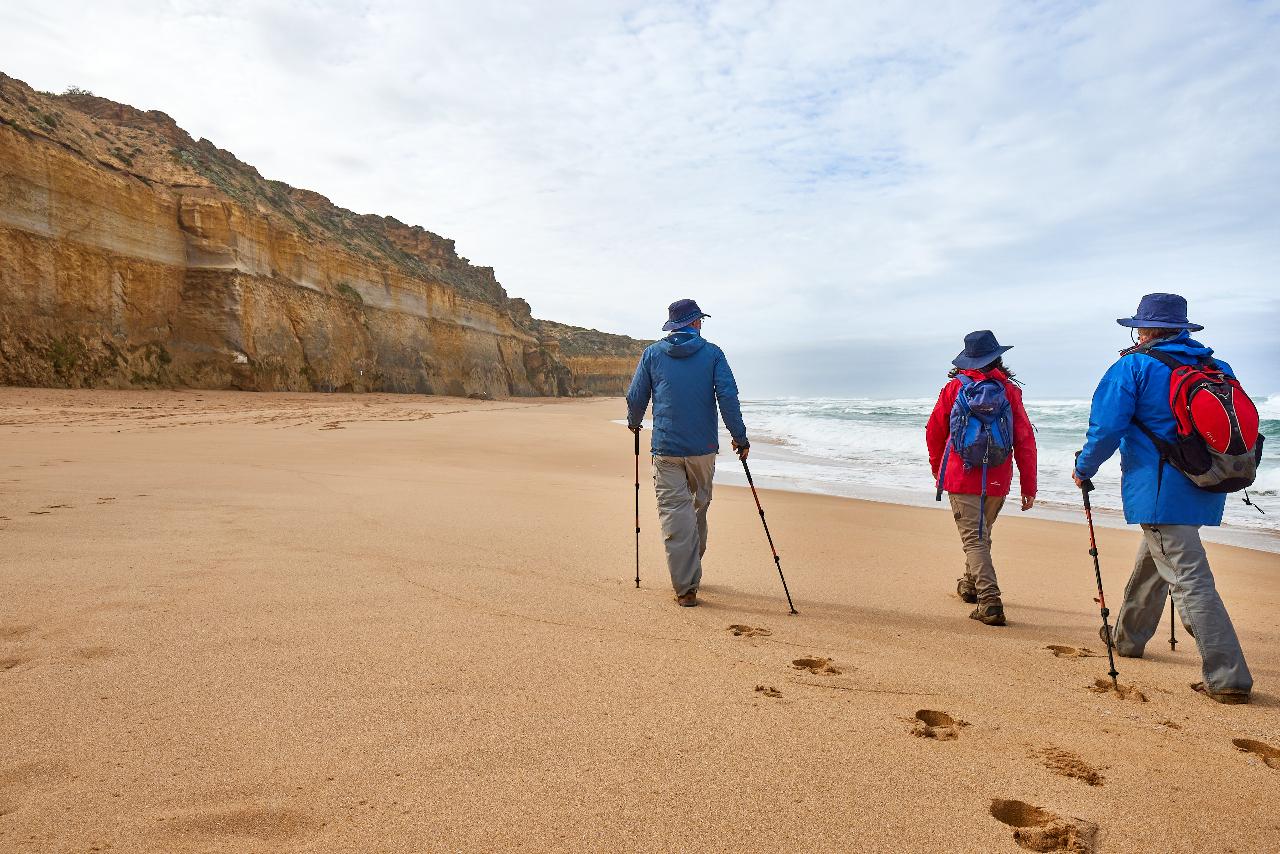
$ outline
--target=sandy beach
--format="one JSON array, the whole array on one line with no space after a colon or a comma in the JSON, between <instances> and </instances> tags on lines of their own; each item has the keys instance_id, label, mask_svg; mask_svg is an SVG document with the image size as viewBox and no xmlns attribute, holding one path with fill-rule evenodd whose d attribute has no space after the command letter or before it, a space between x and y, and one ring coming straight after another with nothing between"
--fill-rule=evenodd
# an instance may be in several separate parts
<instances>
[{"instance_id":1,"label":"sandy beach","mask_svg":"<svg viewBox=\"0 0 1280 854\"><path fill-rule=\"evenodd\" d=\"M950 516L916 508L778 491L761 493L800 616L789 616L749 491L717 487L700 608L675 608L660 545L648 468L642 468L642 589L633 588L632 448L619 400L478 400L382 395L0 390L0 852L486 851L513 850L1016 852L1020 850L1258 852L1280 849L1280 556L1211 543L1209 556L1257 682L1252 706L1220 707L1187 688L1201 677L1193 640L1181 632L1176 653L1159 634L1143 660L1118 660L1125 696L1091 690L1107 670L1084 525L1003 516L996 530L996 558L1010 626L980 626L953 592L962 557ZM1107 595L1118 606L1139 536L1133 530L1098 530Z\"/></svg>"}]
</instances>

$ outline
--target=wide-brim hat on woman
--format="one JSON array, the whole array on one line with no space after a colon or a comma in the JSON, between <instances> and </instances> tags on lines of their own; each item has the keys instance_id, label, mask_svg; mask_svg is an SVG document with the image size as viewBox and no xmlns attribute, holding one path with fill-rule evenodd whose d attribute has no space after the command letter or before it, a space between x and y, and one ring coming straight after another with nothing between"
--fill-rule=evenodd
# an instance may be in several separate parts
<instances>
[{"instance_id":1,"label":"wide-brim hat on woman","mask_svg":"<svg viewBox=\"0 0 1280 854\"><path fill-rule=\"evenodd\" d=\"M981 330L972 332L965 336L965 349L953 360L953 364L960 369L971 370L981 369L994 361L1004 353L1011 349L1013 345L1003 346L999 344L993 333L989 330Z\"/></svg>"},{"instance_id":2,"label":"wide-brim hat on woman","mask_svg":"<svg viewBox=\"0 0 1280 854\"><path fill-rule=\"evenodd\" d=\"M1154 293L1142 297L1137 311L1133 317L1117 319L1117 323L1123 326L1133 328L1155 328L1186 329L1192 331L1202 330L1204 326L1189 322L1187 315L1187 300L1178 294Z\"/></svg>"},{"instance_id":3,"label":"wide-brim hat on woman","mask_svg":"<svg viewBox=\"0 0 1280 854\"><path fill-rule=\"evenodd\" d=\"M688 325L701 318L711 316L702 312L695 300L691 299L681 299L669 305L669 319L662 327L662 331L671 331Z\"/></svg>"}]
</instances>

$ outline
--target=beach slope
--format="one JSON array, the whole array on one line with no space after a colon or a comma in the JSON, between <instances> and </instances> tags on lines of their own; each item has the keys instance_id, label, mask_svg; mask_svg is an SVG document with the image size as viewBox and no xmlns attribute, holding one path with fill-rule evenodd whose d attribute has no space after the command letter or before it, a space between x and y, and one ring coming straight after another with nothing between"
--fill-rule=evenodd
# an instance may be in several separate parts
<instances>
[{"instance_id":1,"label":"beach slope","mask_svg":"<svg viewBox=\"0 0 1280 854\"><path fill-rule=\"evenodd\" d=\"M716 489L701 608L676 608L666 575L647 467L641 468L642 589L633 588L633 450L618 400L478 402L446 398L211 392L83 392L0 389L0 850L146 852L536 850L1149 851L1278 851L1280 843L1280 677L1280 562L1275 555L1210 544L1210 557L1257 681L1254 705L1222 708L1188 690L1200 674L1193 640L1182 633L1175 653L1163 628L1142 660L1118 660L1125 697L1094 689L1107 670L1084 526L1004 516L996 530L996 555L1010 626L980 626L953 593L962 558L950 515L932 510L773 491L761 493L800 616L789 616L749 491ZM1133 530L1098 531L1107 592L1118 606L1138 538Z\"/></svg>"}]
</instances>

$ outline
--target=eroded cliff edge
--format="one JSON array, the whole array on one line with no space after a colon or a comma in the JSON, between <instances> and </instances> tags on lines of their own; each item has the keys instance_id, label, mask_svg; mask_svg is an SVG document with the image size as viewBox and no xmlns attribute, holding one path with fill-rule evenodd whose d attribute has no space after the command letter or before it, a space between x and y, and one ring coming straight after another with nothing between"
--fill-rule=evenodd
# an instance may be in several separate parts
<instances>
[{"instance_id":1,"label":"eroded cliff edge","mask_svg":"<svg viewBox=\"0 0 1280 854\"><path fill-rule=\"evenodd\" d=\"M195 141L164 113L143 111L88 94L47 95L0 73L0 384L81 387L179 386L260 390L382 391L507 396L621 393L646 342L533 318L527 302L509 297L490 268L474 266L455 252L453 241L388 217L354 214L316 193L262 178L255 169L205 139Z\"/></svg>"}]
</instances>

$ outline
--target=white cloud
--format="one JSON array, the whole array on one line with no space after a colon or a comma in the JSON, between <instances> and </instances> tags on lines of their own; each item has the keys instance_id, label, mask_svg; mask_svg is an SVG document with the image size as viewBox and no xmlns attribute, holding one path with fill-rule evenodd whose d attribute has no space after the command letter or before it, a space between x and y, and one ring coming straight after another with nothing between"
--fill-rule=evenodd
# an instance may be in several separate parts
<instances>
[{"instance_id":1,"label":"white cloud","mask_svg":"<svg viewBox=\"0 0 1280 854\"><path fill-rule=\"evenodd\" d=\"M1092 376L1060 377L1063 343L1089 351L1087 374L1119 347L1123 334L1112 322L1149 290L1180 290L1211 327L1206 340L1250 360L1266 391L1280 390L1275 274L1280 260L1280 6L1277 2L856 4L799 2L571 3L264 2L78 3L14 0L0 7L0 30L8 34L3 70L45 89L79 85L143 108L158 108L274 177L318 191L357 211L391 214L456 239L461 253L495 269L511 293L528 298L542 317L652 336L670 299L694 294L714 316L707 333L730 349L748 391L756 369L762 393L812 388L807 352L866 359L863 339L904 367L903 382L921 383L953 355L964 332L987 325L1020 345L1024 376L1051 391L1084 392Z\"/></svg>"}]
</instances>

